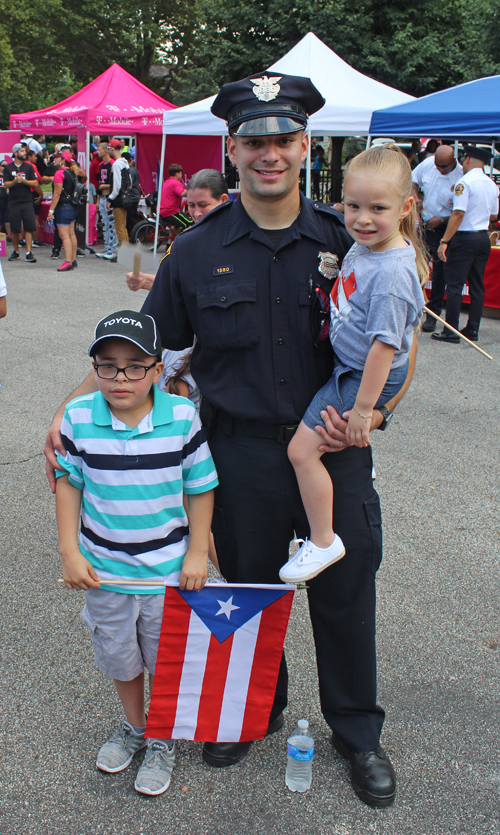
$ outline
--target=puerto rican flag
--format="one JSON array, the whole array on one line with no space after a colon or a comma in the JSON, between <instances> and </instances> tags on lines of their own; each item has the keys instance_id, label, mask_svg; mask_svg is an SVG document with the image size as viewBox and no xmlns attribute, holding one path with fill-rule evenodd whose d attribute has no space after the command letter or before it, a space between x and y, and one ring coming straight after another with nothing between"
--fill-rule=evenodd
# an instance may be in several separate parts
<instances>
[{"instance_id":1,"label":"puerto rican flag","mask_svg":"<svg viewBox=\"0 0 500 835\"><path fill-rule=\"evenodd\" d=\"M208 584L200 591L182 591L176 586L166 586L164 611L153 690L145 737L152 738L199 740L209 742L230 742L249 741L264 738L268 725L295 587L287 585L250 585L217 583Z\"/></svg>"}]
</instances>

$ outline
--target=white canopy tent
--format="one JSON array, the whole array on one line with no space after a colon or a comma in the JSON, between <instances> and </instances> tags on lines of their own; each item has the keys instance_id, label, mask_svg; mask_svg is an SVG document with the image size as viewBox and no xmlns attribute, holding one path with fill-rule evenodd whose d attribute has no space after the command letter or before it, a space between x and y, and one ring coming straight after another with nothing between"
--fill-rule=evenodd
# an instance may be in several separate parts
<instances>
[{"instance_id":1,"label":"white canopy tent","mask_svg":"<svg viewBox=\"0 0 500 835\"><path fill-rule=\"evenodd\" d=\"M321 41L314 33L310 32L284 56L269 68L269 72L309 77L327 101L324 107L311 116L308 125L309 139L312 135L345 136L368 135L373 111L413 101L413 97L365 76L351 67ZM163 171L164 146L166 134L189 134L225 137L228 133L225 122L212 114L210 108L214 100L213 96L177 109L163 112L163 138L160 176ZM306 193L310 197L310 158L306 170ZM224 139L222 149L222 170L224 170Z\"/></svg>"}]
</instances>

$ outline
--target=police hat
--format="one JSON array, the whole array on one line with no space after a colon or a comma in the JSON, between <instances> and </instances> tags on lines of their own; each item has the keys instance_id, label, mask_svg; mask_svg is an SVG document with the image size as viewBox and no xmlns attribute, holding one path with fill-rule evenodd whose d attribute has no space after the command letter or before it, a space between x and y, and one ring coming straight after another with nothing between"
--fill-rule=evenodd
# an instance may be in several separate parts
<instances>
[{"instance_id":1,"label":"police hat","mask_svg":"<svg viewBox=\"0 0 500 835\"><path fill-rule=\"evenodd\" d=\"M211 110L214 115L225 120L231 135L255 136L296 132L305 128L307 124L308 116L319 110L325 103L325 99L307 77L284 75L269 71L261 74L257 73L240 81L224 85L213 103Z\"/></svg>"},{"instance_id":2,"label":"police hat","mask_svg":"<svg viewBox=\"0 0 500 835\"><path fill-rule=\"evenodd\" d=\"M492 152L486 149L472 146L464 145L464 156L479 160L486 164L490 162L492 156Z\"/></svg>"}]
</instances>

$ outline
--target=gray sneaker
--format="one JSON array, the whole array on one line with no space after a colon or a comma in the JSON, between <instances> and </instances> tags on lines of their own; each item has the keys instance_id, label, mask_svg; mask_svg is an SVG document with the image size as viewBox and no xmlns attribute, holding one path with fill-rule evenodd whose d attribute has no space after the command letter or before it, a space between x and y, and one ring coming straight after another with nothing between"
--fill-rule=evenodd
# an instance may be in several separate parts
<instances>
[{"instance_id":1,"label":"gray sneaker","mask_svg":"<svg viewBox=\"0 0 500 835\"><path fill-rule=\"evenodd\" d=\"M115 773L124 770L130 763L136 753L147 745L147 741L142 733L140 736L135 734L131 725L126 721L122 721L117 730L105 744L101 748L98 754L96 762L97 767L101 770L110 773Z\"/></svg>"},{"instance_id":2,"label":"gray sneaker","mask_svg":"<svg viewBox=\"0 0 500 835\"><path fill-rule=\"evenodd\" d=\"M171 774L175 764L175 746L172 742L170 749L165 741L156 739L149 739L146 753L143 762L138 771L135 783L135 789L140 793L151 795L158 795L166 791L170 784L171 778Z\"/></svg>"}]
</instances>

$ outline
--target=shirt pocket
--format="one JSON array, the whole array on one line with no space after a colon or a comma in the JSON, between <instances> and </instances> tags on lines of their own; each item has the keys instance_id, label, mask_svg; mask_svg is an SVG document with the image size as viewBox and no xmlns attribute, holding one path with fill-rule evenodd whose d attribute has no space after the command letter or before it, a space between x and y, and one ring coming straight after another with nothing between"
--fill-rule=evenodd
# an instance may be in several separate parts
<instances>
[{"instance_id":1,"label":"shirt pocket","mask_svg":"<svg viewBox=\"0 0 500 835\"><path fill-rule=\"evenodd\" d=\"M220 283L199 289L197 296L201 327L201 342L205 347L214 351L233 351L253 348L259 343L260 339L256 281L246 280L235 283Z\"/></svg>"}]
</instances>

